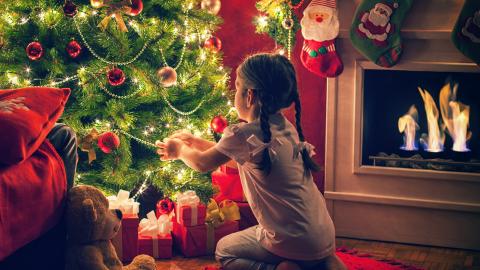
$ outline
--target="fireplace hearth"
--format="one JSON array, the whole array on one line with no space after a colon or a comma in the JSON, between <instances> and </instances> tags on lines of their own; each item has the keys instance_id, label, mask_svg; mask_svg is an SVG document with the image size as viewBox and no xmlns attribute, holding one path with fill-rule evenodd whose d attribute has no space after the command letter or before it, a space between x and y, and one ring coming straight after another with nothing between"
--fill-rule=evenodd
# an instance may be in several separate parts
<instances>
[{"instance_id":1,"label":"fireplace hearth","mask_svg":"<svg viewBox=\"0 0 480 270\"><path fill-rule=\"evenodd\" d=\"M349 32L353 15L361 0L338 0L337 5L341 24L336 46L344 65L344 71L339 77L327 79L325 194L327 206L334 222L337 236L356 238L472 249L480 249L480 174L479 170L480 134L480 68L458 50L451 41L452 30L464 1L458 0L432 1L415 1L400 31L404 51L399 62L391 68L382 68L367 60L353 47ZM457 84L456 95L452 95ZM447 102L442 102L442 95Z\"/></svg>"}]
</instances>

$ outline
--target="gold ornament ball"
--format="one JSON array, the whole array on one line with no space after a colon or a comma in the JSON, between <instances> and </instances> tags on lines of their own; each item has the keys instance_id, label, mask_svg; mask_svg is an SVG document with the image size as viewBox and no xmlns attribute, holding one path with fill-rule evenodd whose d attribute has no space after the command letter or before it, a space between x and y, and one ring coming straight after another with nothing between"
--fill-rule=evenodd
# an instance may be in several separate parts
<instances>
[{"instance_id":1,"label":"gold ornament ball","mask_svg":"<svg viewBox=\"0 0 480 270\"><path fill-rule=\"evenodd\" d=\"M159 80L161 85L164 87L170 87L177 84L177 74L175 70L171 67L166 66L168 67L163 67L158 70L157 72L157 76Z\"/></svg>"},{"instance_id":2,"label":"gold ornament ball","mask_svg":"<svg viewBox=\"0 0 480 270\"><path fill-rule=\"evenodd\" d=\"M282 22L282 24L283 28L289 30L293 28L294 24L294 22L292 18L285 18Z\"/></svg>"},{"instance_id":3,"label":"gold ornament ball","mask_svg":"<svg viewBox=\"0 0 480 270\"><path fill-rule=\"evenodd\" d=\"M201 8L214 15L216 15L219 13L221 6L221 1L219 0L202 0L201 3Z\"/></svg>"},{"instance_id":4,"label":"gold ornament ball","mask_svg":"<svg viewBox=\"0 0 480 270\"><path fill-rule=\"evenodd\" d=\"M104 1L102 0L91 0L90 2L92 7L95 8L99 8L103 6L104 5Z\"/></svg>"}]
</instances>

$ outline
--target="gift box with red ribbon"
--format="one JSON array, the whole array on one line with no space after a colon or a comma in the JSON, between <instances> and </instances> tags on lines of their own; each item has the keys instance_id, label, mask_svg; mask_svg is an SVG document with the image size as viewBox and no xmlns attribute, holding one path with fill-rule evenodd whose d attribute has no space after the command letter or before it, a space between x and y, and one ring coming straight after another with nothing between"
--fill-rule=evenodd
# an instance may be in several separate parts
<instances>
[{"instance_id":1,"label":"gift box with red ribbon","mask_svg":"<svg viewBox=\"0 0 480 270\"><path fill-rule=\"evenodd\" d=\"M212 185L219 190L218 191L213 198L218 202L228 199L237 202L246 202L244 195L243 190L241 183L239 174L237 169L221 165L217 171L212 172Z\"/></svg>"},{"instance_id":2,"label":"gift box with red ribbon","mask_svg":"<svg viewBox=\"0 0 480 270\"><path fill-rule=\"evenodd\" d=\"M206 224L190 227L183 226L175 222L173 224L173 234L175 247L186 257L194 257L214 254L216 246L219 240L225 236L238 231L238 221L228 221L216 227L212 224Z\"/></svg>"},{"instance_id":3,"label":"gift box with red ribbon","mask_svg":"<svg viewBox=\"0 0 480 270\"><path fill-rule=\"evenodd\" d=\"M139 208L139 203L132 200L134 199L129 199L130 194L128 191L120 190L117 196L110 196L106 198L109 200L109 209L117 209L121 210L123 215L120 228L116 236L112 239L112 243L120 260L125 263L131 262L138 253L138 234L139 220L138 216Z\"/></svg>"},{"instance_id":4,"label":"gift box with red ribbon","mask_svg":"<svg viewBox=\"0 0 480 270\"><path fill-rule=\"evenodd\" d=\"M144 254L149 255L156 259L167 259L172 258L173 241L170 233L163 235L159 234L155 237L143 235L139 235L138 244L138 254Z\"/></svg>"},{"instance_id":5,"label":"gift box with red ribbon","mask_svg":"<svg viewBox=\"0 0 480 270\"><path fill-rule=\"evenodd\" d=\"M131 262L137 254L138 246L138 233L139 219L137 214L124 214L122 219L120 228L116 236L112 239L112 243L120 260L125 263Z\"/></svg>"},{"instance_id":6,"label":"gift box with red ribbon","mask_svg":"<svg viewBox=\"0 0 480 270\"><path fill-rule=\"evenodd\" d=\"M176 222L184 226L194 226L205 223L206 211L206 206L202 203L201 203L199 198L194 191L185 191L187 192L177 194L176 202L175 207Z\"/></svg>"},{"instance_id":7,"label":"gift box with red ribbon","mask_svg":"<svg viewBox=\"0 0 480 270\"><path fill-rule=\"evenodd\" d=\"M234 232L238 231L238 221L240 218L239 210L237 205L234 201L227 200L217 204L215 200L211 199L207 207L206 220L206 224L190 227L183 226L175 222L173 228L174 241L177 248L187 257L209 255L214 253L217 242L223 237Z\"/></svg>"},{"instance_id":8,"label":"gift box with red ribbon","mask_svg":"<svg viewBox=\"0 0 480 270\"><path fill-rule=\"evenodd\" d=\"M147 214L147 218L140 221L138 240L138 254L146 254L151 256L157 259L167 259L172 257L172 247L173 243L171 233L172 228L172 224L171 220L169 216L165 214L157 218L153 210Z\"/></svg>"}]
</instances>

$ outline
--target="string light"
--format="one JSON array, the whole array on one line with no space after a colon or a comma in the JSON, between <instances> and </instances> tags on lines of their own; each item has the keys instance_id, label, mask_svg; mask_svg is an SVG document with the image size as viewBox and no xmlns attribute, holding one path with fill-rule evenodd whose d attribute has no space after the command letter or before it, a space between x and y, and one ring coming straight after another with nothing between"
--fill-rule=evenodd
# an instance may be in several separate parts
<instances>
[{"instance_id":1,"label":"string light","mask_svg":"<svg viewBox=\"0 0 480 270\"><path fill-rule=\"evenodd\" d=\"M76 28L83 42L89 51L94 55L94 57L103 62L110 65L114 65L123 66L128 65L134 62L142 55L149 44L149 41L145 42L145 43L141 50L131 59L127 61L121 62L111 61L104 58L97 54L87 41L83 34L77 21L75 17L77 16L73 17Z\"/></svg>"},{"instance_id":2,"label":"string light","mask_svg":"<svg viewBox=\"0 0 480 270\"><path fill-rule=\"evenodd\" d=\"M22 25L26 24L29 20L29 18L23 17L20 19L20 23L18 24Z\"/></svg>"},{"instance_id":3,"label":"string light","mask_svg":"<svg viewBox=\"0 0 480 270\"><path fill-rule=\"evenodd\" d=\"M162 93L162 96L164 100L171 109L175 112L181 115L188 116L186 115L190 115L196 112L202 106L205 101L203 97L202 99L197 106L193 109L189 111L182 111L173 106L169 100L167 99L166 95Z\"/></svg>"},{"instance_id":4,"label":"string light","mask_svg":"<svg viewBox=\"0 0 480 270\"><path fill-rule=\"evenodd\" d=\"M258 17L257 20L258 25L262 28L265 28L268 24L268 17L263 15L262 15Z\"/></svg>"}]
</instances>

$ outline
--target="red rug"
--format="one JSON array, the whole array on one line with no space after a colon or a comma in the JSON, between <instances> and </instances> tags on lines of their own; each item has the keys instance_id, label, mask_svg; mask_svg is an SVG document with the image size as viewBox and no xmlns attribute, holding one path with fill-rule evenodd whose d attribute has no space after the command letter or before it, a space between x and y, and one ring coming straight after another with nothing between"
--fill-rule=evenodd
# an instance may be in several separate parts
<instances>
[{"instance_id":1,"label":"red rug","mask_svg":"<svg viewBox=\"0 0 480 270\"><path fill-rule=\"evenodd\" d=\"M401 262L394 260L389 259L385 260L380 260L372 258L372 256L368 254L360 253L358 251L346 248L337 248L336 254L345 264L349 270L423 270L414 266L407 265ZM215 266L209 266L204 268L204 270L221 270L223 269Z\"/></svg>"}]
</instances>

